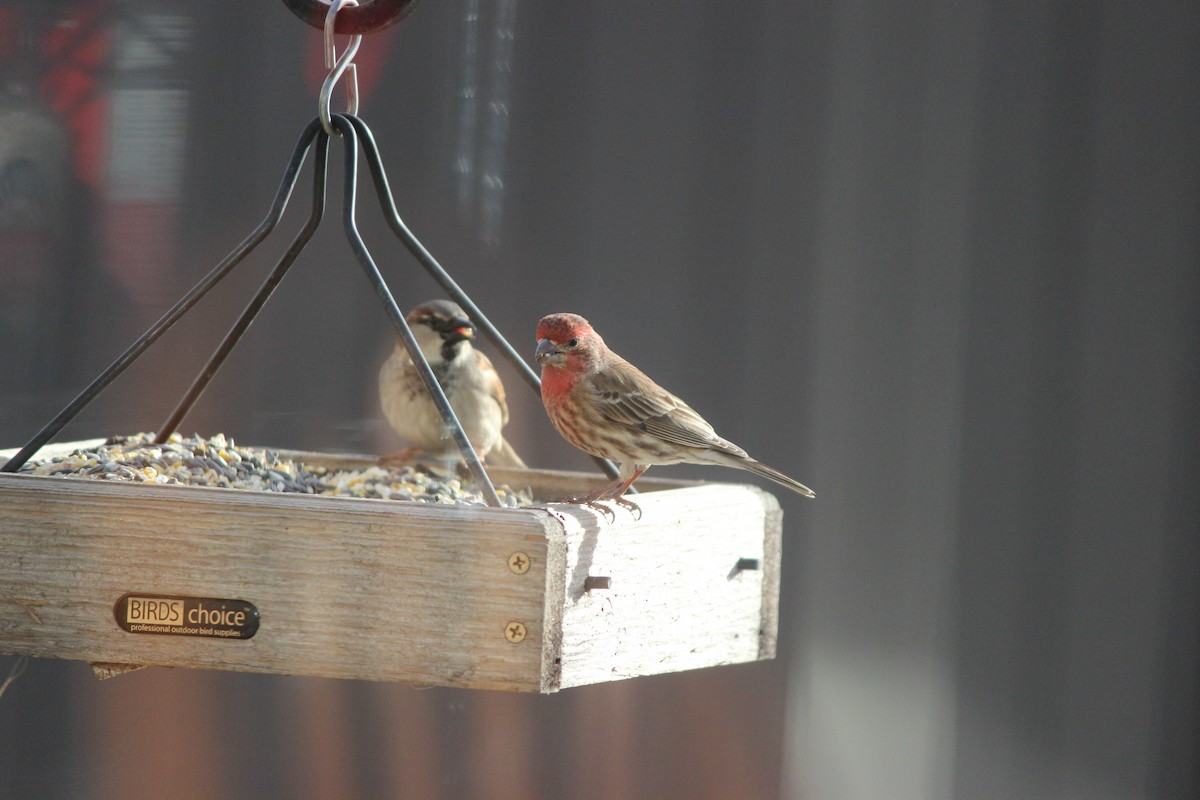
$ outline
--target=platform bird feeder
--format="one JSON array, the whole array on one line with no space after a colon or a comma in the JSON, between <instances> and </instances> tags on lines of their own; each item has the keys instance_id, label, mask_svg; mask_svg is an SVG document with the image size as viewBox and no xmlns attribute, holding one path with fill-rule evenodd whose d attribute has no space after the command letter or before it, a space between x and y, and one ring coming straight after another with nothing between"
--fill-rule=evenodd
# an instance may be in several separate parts
<instances>
[{"instance_id":1,"label":"platform bird feeder","mask_svg":"<svg viewBox=\"0 0 1200 800\"><path fill-rule=\"evenodd\" d=\"M92 661L102 676L141 664L539 692L651 674L773 658L776 649L781 514L775 497L753 486L727 484L680 485L647 479L637 499L642 517L617 508L615 522L587 507L558 504L512 509L31 476L0 473L0 653ZM492 469L496 478L546 497L581 491L597 484L592 474ZM328 465L366 465L374 459L328 455Z\"/></svg>"},{"instance_id":2,"label":"platform bird feeder","mask_svg":"<svg viewBox=\"0 0 1200 800\"><path fill-rule=\"evenodd\" d=\"M781 509L772 494L744 485L640 480L640 516L618 506L609 512L551 501L594 490L602 478L576 473L492 468L491 476L531 492L534 506L502 508L489 476L468 441L355 225L359 148L363 150L386 221L401 241L535 391L538 377L400 219L373 136L356 114L329 114L329 90L349 64L357 41L336 62L322 91L321 113L303 131L267 216L251 234L24 446L0 452L0 654L83 660L105 677L142 666L166 666L539 692L638 676L772 658L777 644ZM345 153L343 223L351 248L439 408L487 507L23 475L29 459L98 446L103 440L54 444L51 439L272 232L282 216L306 156L314 150L313 205L308 220L156 435L161 442L177 427L315 232L324 215L328 148L339 137ZM376 464L374 457L303 453L306 464L358 468ZM325 22L327 49L331 51L336 2Z\"/></svg>"}]
</instances>

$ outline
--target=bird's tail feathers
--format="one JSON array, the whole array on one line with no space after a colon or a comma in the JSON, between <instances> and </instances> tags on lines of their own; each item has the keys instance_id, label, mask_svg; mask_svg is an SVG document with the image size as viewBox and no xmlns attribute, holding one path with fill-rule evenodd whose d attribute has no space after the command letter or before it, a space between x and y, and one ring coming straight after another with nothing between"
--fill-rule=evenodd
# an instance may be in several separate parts
<instances>
[{"instance_id":1,"label":"bird's tail feathers","mask_svg":"<svg viewBox=\"0 0 1200 800\"><path fill-rule=\"evenodd\" d=\"M766 465L752 459L747 459L740 462L740 466L746 469L771 480L791 490L810 498L815 498L814 492L810 489L797 481Z\"/></svg>"},{"instance_id":2,"label":"bird's tail feathers","mask_svg":"<svg viewBox=\"0 0 1200 800\"><path fill-rule=\"evenodd\" d=\"M488 452L487 461L489 465L501 467L510 467L527 468L526 464L506 439L502 438L497 446Z\"/></svg>"}]
</instances>

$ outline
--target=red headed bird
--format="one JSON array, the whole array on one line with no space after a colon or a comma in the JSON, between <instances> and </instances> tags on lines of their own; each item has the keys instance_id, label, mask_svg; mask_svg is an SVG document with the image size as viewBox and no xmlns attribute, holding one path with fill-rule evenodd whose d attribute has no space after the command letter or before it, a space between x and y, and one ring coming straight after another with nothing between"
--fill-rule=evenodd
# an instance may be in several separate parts
<instances>
[{"instance_id":1,"label":"red headed bird","mask_svg":"<svg viewBox=\"0 0 1200 800\"><path fill-rule=\"evenodd\" d=\"M670 393L609 348L584 317L569 313L557 313L542 317L537 328L536 361L542 366L542 400L552 423L567 441L584 452L618 462L621 472L615 481L576 501L590 505L605 499L636 509L636 505L621 497L650 466L683 463L706 464L738 468L753 472L807 497L816 496L808 487L749 456L742 448L718 436L712 426L682 400Z\"/></svg>"}]
</instances>

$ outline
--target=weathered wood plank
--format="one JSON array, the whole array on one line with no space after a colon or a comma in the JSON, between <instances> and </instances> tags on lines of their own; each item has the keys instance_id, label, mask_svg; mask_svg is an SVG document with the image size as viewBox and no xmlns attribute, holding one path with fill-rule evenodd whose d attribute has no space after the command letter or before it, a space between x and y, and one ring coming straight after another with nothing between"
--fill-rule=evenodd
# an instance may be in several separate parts
<instances>
[{"instance_id":1,"label":"weathered wood plank","mask_svg":"<svg viewBox=\"0 0 1200 800\"><path fill-rule=\"evenodd\" d=\"M776 599L765 603L764 596L778 592L779 508L774 496L750 486L711 484L700 487L640 494L641 518L617 509L619 524L607 525L588 509L553 507L564 518L567 543L567 572L563 596L562 688L629 677L773 657L778 623ZM608 579L608 588L585 589L587 577ZM755 562L756 568L736 569L742 558Z\"/></svg>"},{"instance_id":2,"label":"weathered wood plank","mask_svg":"<svg viewBox=\"0 0 1200 800\"><path fill-rule=\"evenodd\" d=\"M3 519L0 530L0 647L9 652L106 662L201 667L538 691L541 687L541 630L545 604L546 526L557 526L546 512L476 508L444 508L359 499L292 496L187 487L121 485L95 481L2 475ZM245 641L129 634L115 626L112 605L127 591L244 600L256 604L262 620L258 634ZM533 565L523 576L512 573L507 564L510 553L526 551ZM513 644L503 634L509 621L521 621L530 633L525 643Z\"/></svg>"}]
</instances>

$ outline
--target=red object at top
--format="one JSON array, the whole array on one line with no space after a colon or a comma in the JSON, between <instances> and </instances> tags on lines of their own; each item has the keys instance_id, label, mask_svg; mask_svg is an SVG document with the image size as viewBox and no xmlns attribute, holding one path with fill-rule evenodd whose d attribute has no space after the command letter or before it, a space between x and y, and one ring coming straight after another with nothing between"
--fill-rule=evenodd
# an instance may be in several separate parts
<instances>
[{"instance_id":1,"label":"red object at top","mask_svg":"<svg viewBox=\"0 0 1200 800\"><path fill-rule=\"evenodd\" d=\"M107 3L95 3L78 5L76 13L63 19L46 34L40 44L42 57L47 67L40 81L41 93L50 109L57 114L71 131L75 150L75 168L78 179L91 187L98 187L102 181L108 117L108 95L101 76L108 60L112 41L111 31L98 20Z\"/></svg>"}]
</instances>

